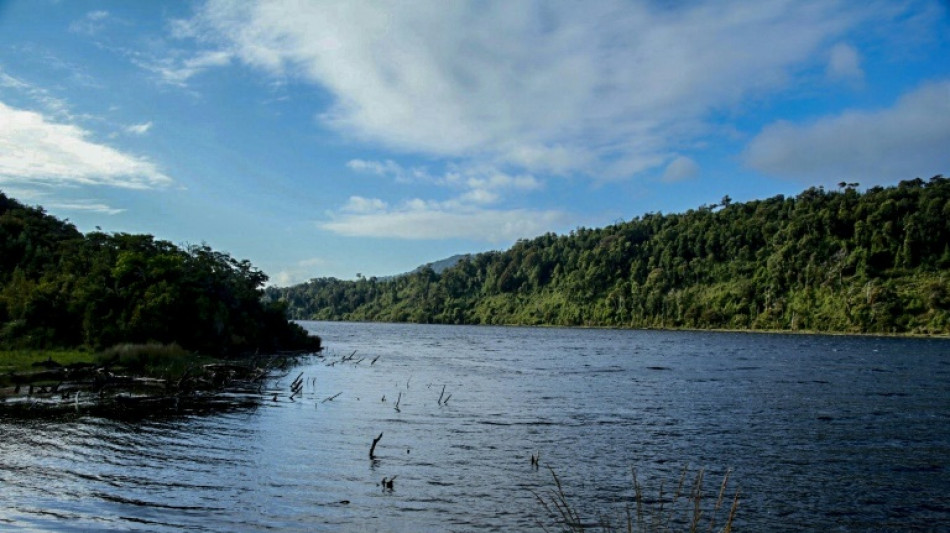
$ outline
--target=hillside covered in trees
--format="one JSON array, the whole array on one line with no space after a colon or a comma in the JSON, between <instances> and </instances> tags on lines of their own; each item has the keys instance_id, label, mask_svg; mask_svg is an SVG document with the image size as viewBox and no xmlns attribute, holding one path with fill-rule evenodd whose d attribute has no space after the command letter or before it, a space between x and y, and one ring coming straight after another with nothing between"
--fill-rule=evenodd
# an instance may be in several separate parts
<instances>
[{"instance_id":1,"label":"hillside covered in trees","mask_svg":"<svg viewBox=\"0 0 950 533\"><path fill-rule=\"evenodd\" d=\"M0 349L37 349L86 347L97 351L120 343L173 343L208 356L234 355L248 352L319 347L319 338L309 337L301 327L288 321L280 303L262 303L262 287L268 277L246 261L239 261L203 245L183 249L148 235L90 233L84 236L72 225L46 214L41 208L27 207L0 192Z\"/></svg>"},{"instance_id":2,"label":"hillside covered in trees","mask_svg":"<svg viewBox=\"0 0 950 533\"><path fill-rule=\"evenodd\" d=\"M841 183L836 191L813 187L792 198L780 196L762 200L706 206L680 214L649 214L601 229L578 229L565 236L550 234L516 243L510 250L469 256L440 274L427 268L385 282L374 278L343 281L326 277L288 288L267 288L266 299L286 304L293 319L306 319L449 323L590 326L645 328L709 328L876 333L950 334L950 180L937 175L928 181L917 178L892 187L874 187L860 193L856 184Z\"/></svg>"}]
</instances>

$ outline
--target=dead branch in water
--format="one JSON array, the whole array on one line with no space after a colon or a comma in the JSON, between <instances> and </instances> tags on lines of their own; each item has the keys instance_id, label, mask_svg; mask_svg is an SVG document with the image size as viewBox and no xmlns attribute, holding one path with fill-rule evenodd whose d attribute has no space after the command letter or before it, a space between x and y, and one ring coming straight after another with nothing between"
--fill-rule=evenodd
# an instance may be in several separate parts
<instances>
[{"instance_id":1,"label":"dead branch in water","mask_svg":"<svg viewBox=\"0 0 950 533\"><path fill-rule=\"evenodd\" d=\"M372 460L376 459L375 458L375 454L374 454L376 446L381 439L383 435L382 431L378 437L374 438L369 452L369 458Z\"/></svg>"},{"instance_id":2,"label":"dead branch in water","mask_svg":"<svg viewBox=\"0 0 950 533\"><path fill-rule=\"evenodd\" d=\"M320 403L324 403L328 401L332 401L336 398L342 394L342 391L332 396L326 398Z\"/></svg>"},{"instance_id":3,"label":"dead branch in water","mask_svg":"<svg viewBox=\"0 0 950 533\"><path fill-rule=\"evenodd\" d=\"M298 376L292 383L290 387L291 393L289 399L293 402L294 397L302 392L303 384L303 371Z\"/></svg>"}]
</instances>

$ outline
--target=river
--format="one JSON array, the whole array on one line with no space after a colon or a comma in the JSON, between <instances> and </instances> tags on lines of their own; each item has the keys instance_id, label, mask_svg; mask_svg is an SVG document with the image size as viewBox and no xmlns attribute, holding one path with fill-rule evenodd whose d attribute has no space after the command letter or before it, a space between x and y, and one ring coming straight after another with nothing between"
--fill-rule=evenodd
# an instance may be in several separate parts
<instances>
[{"instance_id":1,"label":"river","mask_svg":"<svg viewBox=\"0 0 950 533\"><path fill-rule=\"evenodd\" d=\"M303 322L304 327L324 338L325 355L300 359L298 366L267 381L253 403L209 411L166 413L141 418L94 416L81 410L31 418L0 411L0 529L36 531L538 531L555 524L534 495L551 494L554 470L572 504L589 524L601 516L621 521L625 506L634 504L631 469L635 469L648 505L671 496L685 467L690 481L704 468L704 529L727 470L726 502L717 519L721 526L737 488L741 490L734 531L857 531L946 530L950 523L950 344L947 340L832 336ZM290 383L302 373L303 393L290 399ZM540 453L540 468L533 468L530 456ZM381 432L372 460L369 447ZM391 491L380 480L394 478Z\"/></svg>"}]
</instances>

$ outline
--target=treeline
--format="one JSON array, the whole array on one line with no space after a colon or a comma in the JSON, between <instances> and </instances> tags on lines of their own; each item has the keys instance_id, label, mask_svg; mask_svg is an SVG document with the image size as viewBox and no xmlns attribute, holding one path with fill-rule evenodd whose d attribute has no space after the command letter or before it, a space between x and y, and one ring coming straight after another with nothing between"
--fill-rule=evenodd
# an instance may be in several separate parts
<instances>
[{"instance_id":1,"label":"treeline","mask_svg":"<svg viewBox=\"0 0 950 533\"><path fill-rule=\"evenodd\" d=\"M288 322L283 304L262 302L262 286L268 277L246 261L240 261L206 246L193 246L183 249L148 235L94 233L82 234L72 225L46 214L41 208L27 207L0 192L0 349L39 349L86 347L97 350L124 343L176 343L186 349L215 356L282 349L318 348L320 339L308 336L301 326Z\"/></svg>"},{"instance_id":2,"label":"treeline","mask_svg":"<svg viewBox=\"0 0 950 533\"><path fill-rule=\"evenodd\" d=\"M360 279L353 281L318 279L288 288L267 288L268 300L286 303L291 316L298 319L355 320L463 324L502 324L671 328L709 328L878 333L950 334L950 180L937 175L928 181L917 178L892 187L875 187L859 193L856 183L841 183L836 191L813 187L792 198L780 197L734 204L726 196L721 203L678 214L649 214L601 229L582 228L562 236L551 234L517 242L510 250L472 255L439 275L427 268L392 280Z\"/></svg>"}]
</instances>

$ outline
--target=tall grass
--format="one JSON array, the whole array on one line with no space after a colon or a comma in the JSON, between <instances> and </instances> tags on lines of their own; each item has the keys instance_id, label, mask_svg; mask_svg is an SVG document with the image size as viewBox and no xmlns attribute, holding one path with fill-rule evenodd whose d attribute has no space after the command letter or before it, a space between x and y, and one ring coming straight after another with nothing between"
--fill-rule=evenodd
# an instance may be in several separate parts
<instances>
[{"instance_id":1,"label":"tall grass","mask_svg":"<svg viewBox=\"0 0 950 533\"><path fill-rule=\"evenodd\" d=\"M633 494L632 499L612 517L602 514L584 521L577 506L571 503L556 473L549 467L555 487L543 493L534 494L554 525L554 531L577 533L592 530L615 532L665 533L676 531L687 531L694 533L701 531L730 533L738 507L740 492L737 488L728 511L722 506L726 501L729 470L724 476L716 498L707 500L703 487L704 470L699 468L691 485L686 484L688 466L683 469L675 491L670 495L665 494L662 482L659 488L657 498L651 500L644 496L643 488L637 478L635 470L631 469ZM539 525L547 532L553 531L544 523L539 521ZM721 519L723 524L717 529L717 524Z\"/></svg>"},{"instance_id":2,"label":"tall grass","mask_svg":"<svg viewBox=\"0 0 950 533\"><path fill-rule=\"evenodd\" d=\"M97 356L97 363L123 368L134 373L153 376L170 377L180 377L190 368L200 363L213 361L212 359L201 357L175 344L146 343L148 344L122 344L106 349Z\"/></svg>"}]
</instances>

